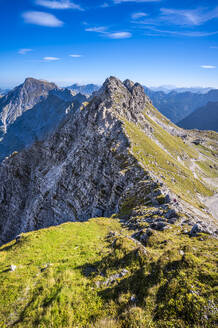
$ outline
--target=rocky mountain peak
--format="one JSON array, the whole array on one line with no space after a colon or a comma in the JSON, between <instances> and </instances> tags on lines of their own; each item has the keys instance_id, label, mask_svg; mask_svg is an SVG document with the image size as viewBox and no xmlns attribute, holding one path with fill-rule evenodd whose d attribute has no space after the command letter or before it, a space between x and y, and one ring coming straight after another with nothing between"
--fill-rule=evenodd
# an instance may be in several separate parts
<instances>
[{"instance_id":1,"label":"rocky mountain peak","mask_svg":"<svg viewBox=\"0 0 218 328\"><path fill-rule=\"evenodd\" d=\"M54 83L50 83L45 81L39 80L32 78L27 78L24 83L20 85L12 90L5 96L0 99L0 131L5 134L8 126L14 122L23 113L31 108L41 101L46 98L51 90L57 90L58 88Z\"/></svg>"},{"instance_id":2,"label":"rocky mountain peak","mask_svg":"<svg viewBox=\"0 0 218 328\"><path fill-rule=\"evenodd\" d=\"M44 80L38 80L34 78L28 77L30 78L26 78L24 82L21 86L21 88L26 90L28 92L35 92L33 91L42 92L47 92L53 89L58 89L57 85L56 84L52 82L48 82Z\"/></svg>"},{"instance_id":3,"label":"rocky mountain peak","mask_svg":"<svg viewBox=\"0 0 218 328\"><path fill-rule=\"evenodd\" d=\"M107 78L103 84L102 88L98 91L101 93L104 92L108 94L112 94L116 92L123 91L125 90L125 87L121 81L117 78L113 76L109 76L111 77Z\"/></svg>"},{"instance_id":4,"label":"rocky mountain peak","mask_svg":"<svg viewBox=\"0 0 218 328\"><path fill-rule=\"evenodd\" d=\"M135 84L134 82L128 79L126 79L123 83L130 92L131 92L132 89Z\"/></svg>"},{"instance_id":5,"label":"rocky mountain peak","mask_svg":"<svg viewBox=\"0 0 218 328\"><path fill-rule=\"evenodd\" d=\"M129 80L123 82L116 77L110 76L112 77L107 78L100 90L94 93L92 99L97 107L101 102L101 106L97 109L104 108L110 108L110 112L114 114L115 116L120 115L127 119L135 122L140 120L140 117L145 109L147 104L150 103L150 99L146 96L143 87L138 83L134 83Z\"/></svg>"}]
</instances>

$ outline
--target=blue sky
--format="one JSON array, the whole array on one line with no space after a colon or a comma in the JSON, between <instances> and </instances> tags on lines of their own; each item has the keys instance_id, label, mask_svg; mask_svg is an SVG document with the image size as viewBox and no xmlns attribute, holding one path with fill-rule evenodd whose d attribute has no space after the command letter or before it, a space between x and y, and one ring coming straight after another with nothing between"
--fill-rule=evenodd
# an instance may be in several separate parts
<instances>
[{"instance_id":1,"label":"blue sky","mask_svg":"<svg viewBox=\"0 0 218 328\"><path fill-rule=\"evenodd\" d=\"M149 86L167 85L184 86L207 86L218 87L218 1L212 0L126 0L0 0L0 24L1 34L0 57L0 88L12 87L20 83L28 76L56 82L60 86L70 85L75 82L84 83L102 83L107 76L114 75L122 79L128 78Z\"/></svg>"}]
</instances>

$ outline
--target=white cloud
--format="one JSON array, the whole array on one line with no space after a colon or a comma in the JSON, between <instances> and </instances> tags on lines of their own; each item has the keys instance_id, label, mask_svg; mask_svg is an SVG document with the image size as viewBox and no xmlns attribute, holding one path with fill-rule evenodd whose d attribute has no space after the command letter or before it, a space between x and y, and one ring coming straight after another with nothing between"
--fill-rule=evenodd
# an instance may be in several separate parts
<instances>
[{"instance_id":1,"label":"white cloud","mask_svg":"<svg viewBox=\"0 0 218 328\"><path fill-rule=\"evenodd\" d=\"M217 66L209 65L202 65L201 68L208 69L215 69L216 67Z\"/></svg>"},{"instance_id":2,"label":"white cloud","mask_svg":"<svg viewBox=\"0 0 218 328\"><path fill-rule=\"evenodd\" d=\"M64 23L53 15L48 13L36 11L27 11L29 12L24 12L22 16L23 16L25 22L29 24L33 24L42 26L55 27L59 27L63 25Z\"/></svg>"},{"instance_id":3,"label":"white cloud","mask_svg":"<svg viewBox=\"0 0 218 328\"><path fill-rule=\"evenodd\" d=\"M107 36L112 39L124 39L129 38L133 35L131 33L127 32L116 32L114 33L107 33Z\"/></svg>"},{"instance_id":4,"label":"white cloud","mask_svg":"<svg viewBox=\"0 0 218 328\"><path fill-rule=\"evenodd\" d=\"M210 46L211 49L218 49L218 46Z\"/></svg>"},{"instance_id":5,"label":"white cloud","mask_svg":"<svg viewBox=\"0 0 218 328\"><path fill-rule=\"evenodd\" d=\"M129 32L109 32L107 31L107 27L102 26L100 27L86 28L85 31L90 32L96 32L105 36L112 39L124 39L129 38L133 35Z\"/></svg>"},{"instance_id":6,"label":"white cloud","mask_svg":"<svg viewBox=\"0 0 218 328\"><path fill-rule=\"evenodd\" d=\"M36 4L42 6L52 9L70 9L83 10L83 8L75 3L68 0L53 1L51 0L36 0Z\"/></svg>"},{"instance_id":7,"label":"white cloud","mask_svg":"<svg viewBox=\"0 0 218 328\"><path fill-rule=\"evenodd\" d=\"M144 29L146 29L151 32L147 33L146 31L146 35L151 36L157 36L166 35L191 37L204 37L208 36L217 35L218 34L218 30L217 32L213 32L195 31L185 31L169 30L165 29L157 28L156 27L147 25L147 23L141 22L139 23L144 24L145 24Z\"/></svg>"},{"instance_id":8,"label":"white cloud","mask_svg":"<svg viewBox=\"0 0 218 328\"><path fill-rule=\"evenodd\" d=\"M102 27L98 27L86 28L85 31L90 32L105 33L105 32L107 29L107 27L101 26Z\"/></svg>"},{"instance_id":9,"label":"white cloud","mask_svg":"<svg viewBox=\"0 0 218 328\"><path fill-rule=\"evenodd\" d=\"M78 58L82 57L82 55L76 54L70 54L72 55L68 55L73 58Z\"/></svg>"},{"instance_id":10,"label":"white cloud","mask_svg":"<svg viewBox=\"0 0 218 328\"><path fill-rule=\"evenodd\" d=\"M138 19L144 17L148 16L147 15L146 13L142 12L136 12L138 13L133 13L131 17L133 18L131 19Z\"/></svg>"},{"instance_id":11,"label":"white cloud","mask_svg":"<svg viewBox=\"0 0 218 328\"><path fill-rule=\"evenodd\" d=\"M61 59L57 57L44 57L43 60L45 61L49 61L47 62L52 61L57 61Z\"/></svg>"},{"instance_id":12,"label":"white cloud","mask_svg":"<svg viewBox=\"0 0 218 328\"><path fill-rule=\"evenodd\" d=\"M24 55L28 53L28 52L32 52L34 50L26 48L23 48L19 50L18 53L19 54Z\"/></svg>"}]
</instances>

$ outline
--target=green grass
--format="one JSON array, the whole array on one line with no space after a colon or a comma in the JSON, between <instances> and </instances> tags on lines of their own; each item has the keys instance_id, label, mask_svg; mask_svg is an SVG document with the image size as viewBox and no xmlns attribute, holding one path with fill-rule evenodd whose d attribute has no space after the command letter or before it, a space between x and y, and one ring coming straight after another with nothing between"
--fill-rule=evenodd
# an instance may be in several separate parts
<instances>
[{"instance_id":1,"label":"green grass","mask_svg":"<svg viewBox=\"0 0 218 328\"><path fill-rule=\"evenodd\" d=\"M215 323L216 282L217 278L215 249L218 241L208 236L203 234L196 238L191 238L181 233L181 229L177 226L163 232L154 232L147 243L146 252L128 237L131 232L122 228L116 219L99 218L93 219L86 223L69 223L59 226L25 234L19 243L12 242L0 248L0 328L11 327L93 327L124 328L128 327L143 328L184 328L213 327ZM105 285L108 278L124 269L127 270L127 274ZM13 272L8 271L8 265L17 265L17 269ZM108 231L116 231L118 235L108 237Z\"/></svg>"},{"instance_id":2,"label":"green grass","mask_svg":"<svg viewBox=\"0 0 218 328\"><path fill-rule=\"evenodd\" d=\"M206 176L210 178L217 178L218 176L218 165L217 165L212 162L208 160L204 160L206 161L196 161L196 163L204 173L205 175Z\"/></svg>"},{"instance_id":3,"label":"green grass","mask_svg":"<svg viewBox=\"0 0 218 328\"><path fill-rule=\"evenodd\" d=\"M184 143L180 137L174 136L170 134L161 127L150 118L148 117L150 116L145 115L146 118L149 122L154 130L154 131L153 135L171 155L175 158L180 157L181 159L184 158L188 158L186 157L197 159L199 155L197 151L192 147Z\"/></svg>"},{"instance_id":4,"label":"green grass","mask_svg":"<svg viewBox=\"0 0 218 328\"><path fill-rule=\"evenodd\" d=\"M105 237L111 229L119 230L119 224L117 220L110 220L105 218L97 220L93 219L86 223L68 223L63 225L26 234L22 237L22 241L16 244L12 242L7 245L0 248L0 328L11 326L20 327L73 327L82 327L93 318L104 312L101 298L90 284L89 280L82 273L80 267L88 263L91 265L102 258L107 250L107 244ZM12 272L8 271L10 265L17 265L16 271Z\"/></svg>"},{"instance_id":5,"label":"green grass","mask_svg":"<svg viewBox=\"0 0 218 328\"><path fill-rule=\"evenodd\" d=\"M194 327L212 327L216 319L216 315L212 308L215 304L216 300L216 282L218 278L216 264L215 248L217 248L217 241L204 235L192 239L182 234L180 228L175 227L171 230L163 232L156 232L150 238L146 248L147 254L145 254L126 238L122 237L117 238L112 251L102 264L101 271L107 270L108 275L124 267L128 269L130 273L129 276L123 279L110 288L106 288L102 292L108 303L116 313L115 317L121 320L121 327L183 328ZM132 305L129 298L134 294L137 300Z\"/></svg>"},{"instance_id":6,"label":"green grass","mask_svg":"<svg viewBox=\"0 0 218 328\"><path fill-rule=\"evenodd\" d=\"M205 185L195 178L192 172L178 161L171 156L165 151L160 147L149 137L136 125L125 120L125 129L131 141L131 150L134 155L138 161L142 163L146 170L150 170L159 176L162 176L163 181L173 192L194 205L199 207L199 202L196 194L199 193L204 196L208 196L212 195L212 191L205 186ZM165 143L171 141L171 137L167 134L165 137L166 140ZM170 147L174 147L172 143ZM166 141L168 137L169 141ZM174 138L172 142L175 142Z\"/></svg>"}]
</instances>

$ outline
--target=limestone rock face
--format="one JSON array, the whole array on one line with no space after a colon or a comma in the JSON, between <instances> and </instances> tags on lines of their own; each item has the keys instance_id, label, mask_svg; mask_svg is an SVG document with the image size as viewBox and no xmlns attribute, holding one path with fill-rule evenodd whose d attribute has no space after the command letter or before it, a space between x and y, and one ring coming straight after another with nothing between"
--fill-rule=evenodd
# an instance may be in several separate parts
<instances>
[{"instance_id":1,"label":"limestone rock face","mask_svg":"<svg viewBox=\"0 0 218 328\"><path fill-rule=\"evenodd\" d=\"M139 84L135 84L130 81L124 83L113 77L109 77L105 82L100 90L95 93L87 106L80 107L76 111L72 111L64 118L55 132L43 141L36 142L29 148L12 155L4 160L0 167L0 242L3 243L13 238L20 233L62 223L68 221L86 220L92 217L109 216L123 208L126 201L136 194L141 199L148 199L158 207L159 201L166 202L170 201L169 193L153 174L149 172L139 163L130 150L130 140L124 129L123 121L131 122L141 126L144 132L149 135L151 131L149 123L145 116L146 108L150 106L150 101ZM171 209L167 206L161 213Z\"/></svg>"},{"instance_id":2,"label":"limestone rock face","mask_svg":"<svg viewBox=\"0 0 218 328\"><path fill-rule=\"evenodd\" d=\"M57 89L57 87L54 83L50 83L43 81L38 80L31 78L27 78L23 84L17 87L11 91L4 97L0 99L0 130L2 135L7 131L7 126L11 124L24 112L31 108L35 105L40 101L46 98L50 90Z\"/></svg>"},{"instance_id":3,"label":"limestone rock face","mask_svg":"<svg viewBox=\"0 0 218 328\"><path fill-rule=\"evenodd\" d=\"M28 78L22 85L16 88L3 98L0 101L0 120L2 124L0 136L0 161L15 151L19 151L28 146L30 146L35 142L43 139L56 129L60 122L70 111L74 112L78 109L82 102L86 101L86 97L80 94L75 95L72 91L65 89L59 89L55 84Z\"/></svg>"}]
</instances>

